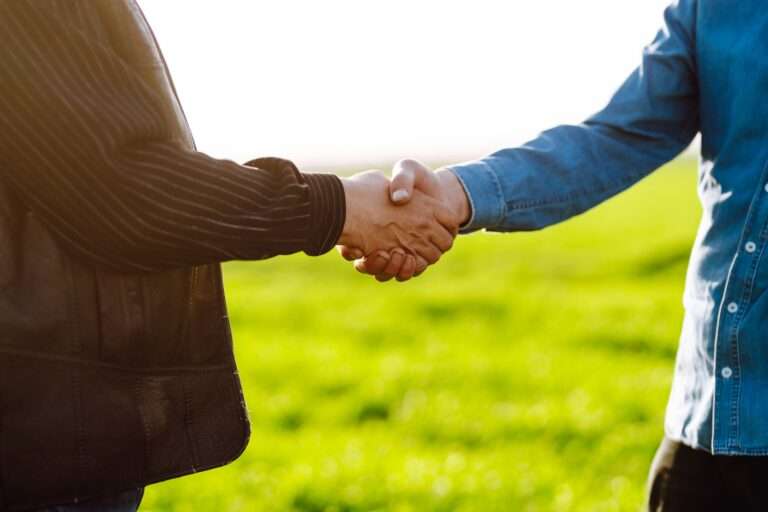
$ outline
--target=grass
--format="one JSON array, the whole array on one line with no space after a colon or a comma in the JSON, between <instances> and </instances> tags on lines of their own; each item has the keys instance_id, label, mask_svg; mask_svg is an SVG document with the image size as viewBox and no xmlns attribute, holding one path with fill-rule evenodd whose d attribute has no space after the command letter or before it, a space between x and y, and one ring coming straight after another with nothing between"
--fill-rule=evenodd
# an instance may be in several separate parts
<instances>
[{"instance_id":1,"label":"grass","mask_svg":"<svg viewBox=\"0 0 768 512\"><path fill-rule=\"evenodd\" d=\"M682 160L668 166L629 191L585 215L539 233L476 234L460 238L454 250L424 276L407 284L380 284L355 273L335 253L316 259L298 255L264 262L227 264L225 274L237 354L253 427L251 444L241 459L228 467L148 488L143 511L299 511L306 512L409 511L635 511L642 505L647 468L663 432L663 415L682 315L681 297L686 263L698 219L693 162Z\"/></svg>"}]
</instances>

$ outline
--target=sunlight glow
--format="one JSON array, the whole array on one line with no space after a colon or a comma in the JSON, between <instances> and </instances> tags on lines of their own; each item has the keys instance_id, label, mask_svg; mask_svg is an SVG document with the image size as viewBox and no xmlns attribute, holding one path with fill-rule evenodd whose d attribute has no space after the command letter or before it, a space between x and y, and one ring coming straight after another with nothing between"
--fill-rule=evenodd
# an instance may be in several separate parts
<instances>
[{"instance_id":1,"label":"sunlight glow","mask_svg":"<svg viewBox=\"0 0 768 512\"><path fill-rule=\"evenodd\" d=\"M565 0L507 1L393 0L382 2L355 0L205 0L139 0L164 50L200 149L214 155L242 161L258 156L273 155L293 159L302 166L330 170L352 164L385 165L402 155L443 162L476 158L496 149L525 141L550 125L579 121L601 107L639 61L641 48L652 39L660 25L667 0Z\"/></svg>"}]
</instances>

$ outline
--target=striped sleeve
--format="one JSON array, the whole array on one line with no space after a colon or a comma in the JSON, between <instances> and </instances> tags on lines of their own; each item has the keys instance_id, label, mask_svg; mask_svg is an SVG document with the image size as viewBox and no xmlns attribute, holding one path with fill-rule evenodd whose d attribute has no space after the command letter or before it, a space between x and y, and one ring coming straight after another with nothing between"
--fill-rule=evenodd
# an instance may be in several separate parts
<instances>
[{"instance_id":1,"label":"striped sleeve","mask_svg":"<svg viewBox=\"0 0 768 512\"><path fill-rule=\"evenodd\" d=\"M289 162L271 157L240 165L183 148L162 116L161 100L136 72L106 46L93 41L87 33L64 25L56 16L21 0L0 3L0 179L6 180L66 249L97 265L121 272L147 272L236 259L259 259L301 251L318 256L333 247L344 225L345 203L343 187L337 176L302 174Z\"/></svg>"}]
</instances>

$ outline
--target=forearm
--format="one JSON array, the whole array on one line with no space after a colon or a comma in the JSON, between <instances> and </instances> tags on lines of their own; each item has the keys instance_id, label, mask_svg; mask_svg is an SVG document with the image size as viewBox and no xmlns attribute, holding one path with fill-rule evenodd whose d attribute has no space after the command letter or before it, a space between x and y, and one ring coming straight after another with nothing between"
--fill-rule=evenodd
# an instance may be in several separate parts
<instances>
[{"instance_id":1,"label":"forearm","mask_svg":"<svg viewBox=\"0 0 768 512\"><path fill-rule=\"evenodd\" d=\"M16 159L13 167L5 169L5 174L23 199L69 250L101 266L120 271L149 271L235 259L258 259L301 251L315 255L329 250L338 238L345 215L343 190L337 177L329 175L302 175L288 162L275 159L257 160L246 166L211 158L201 153L184 151L166 143L154 143L124 151L114 158L88 157L83 154L71 161L64 155L45 160L57 163L55 168L40 170L41 160L37 155L29 164L37 166L32 173L24 166L25 159ZM35 148L38 154L45 148Z\"/></svg>"},{"instance_id":2,"label":"forearm","mask_svg":"<svg viewBox=\"0 0 768 512\"><path fill-rule=\"evenodd\" d=\"M311 255L319 255L331 249L339 237L345 214L344 193L339 179L332 175L301 174L290 162L273 158L254 160L243 166L224 160L216 160L197 152L182 152L166 145L131 151L121 172L122 193L129 199L127 207L136 214L143 229L139 229L135 244L139 249L133 259L154 266L153 262L165 261L173 266L239 259L252 260L301 251Z\"/></svg>"},{"instance_id":3,"label":"forearm","mask_svg":"<svg viewBox=\"0 0 768 512\"><path fill-rule=\"evenodd\" d=\"M689 144L695 133L694 126L683 129L679 137L656 137L646 134L632 132L592 121L576 126L560 126L548 131L525 145L500 151L478 161L452 166L451 170L461 181L471 202L472 216L465 228L465 232L483 228L496 231L518 231L535 230L566 220L595 206L629 187L678 154Z\"/></svg>"}]
</instances>

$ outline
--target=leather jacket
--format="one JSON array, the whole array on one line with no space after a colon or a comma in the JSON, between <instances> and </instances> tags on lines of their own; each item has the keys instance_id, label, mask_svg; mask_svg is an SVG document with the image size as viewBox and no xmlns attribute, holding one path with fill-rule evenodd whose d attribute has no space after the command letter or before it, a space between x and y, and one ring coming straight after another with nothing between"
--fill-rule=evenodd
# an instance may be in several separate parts
<instances>
[{"instance_id":1,"label":"leather jacket","mask_svg":"<svg viewBox=\"0 0 768 512\"><path fill-rule=\"evenodd\" d=\"M219 265L208 265L150 274L117 274L90 267L63 252L43 224L0 181L0 510L22 510L51 504L75 502L105 493L132 488L226 464L241 455L249 439L249 426L234 358ZM101 18L114 48L149 80L164 100L165 117L191 149L193 142L164 62L147 22L133 0L98 1Z\"/></svg>"}]
</instances>

